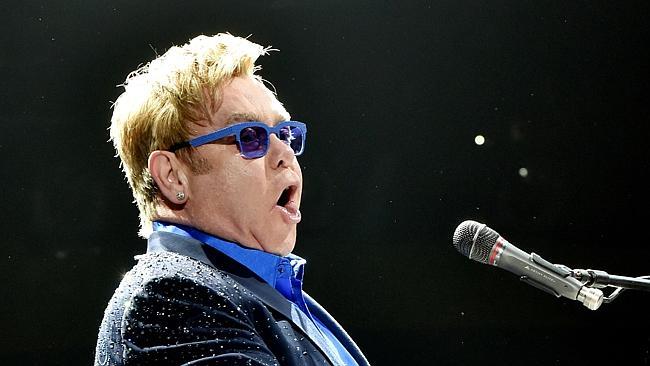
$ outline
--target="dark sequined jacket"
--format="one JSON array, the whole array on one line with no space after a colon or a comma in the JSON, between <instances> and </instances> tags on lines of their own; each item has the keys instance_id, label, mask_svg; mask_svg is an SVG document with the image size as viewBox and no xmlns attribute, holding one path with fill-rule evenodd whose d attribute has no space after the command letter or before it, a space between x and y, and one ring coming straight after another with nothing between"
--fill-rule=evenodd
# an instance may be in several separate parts
<instances>
[{"instance_id":1,"label":"dark sequined jacket","mask_svg":"<svg viewBox=\"0 0 650 366\"><path fill-rule=\"evenodd\" d=\"M282 295L246 268L218 251L191 238L165 232L154 232L149 239L147 253L137 257L138 263L126 274L107 307L99 332L95 358L95 366L115 365L342 365L343 363L308 317ZM331 316L310 297L305 295L309 310L328 327L361 366L367 366L368 362L353 341Z\"/></svg>"}]
</instances>

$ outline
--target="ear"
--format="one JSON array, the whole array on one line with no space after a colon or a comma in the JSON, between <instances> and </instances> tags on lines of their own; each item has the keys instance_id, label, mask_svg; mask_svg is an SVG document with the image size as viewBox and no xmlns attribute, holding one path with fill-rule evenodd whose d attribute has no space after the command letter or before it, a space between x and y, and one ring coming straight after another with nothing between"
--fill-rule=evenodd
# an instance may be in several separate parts
<instances>
[{"instance_id":1,"label":"ear","mask_svg":"<svg viewBox=\"0 0 650 366\"><path fill-rule=\"evenodd\" d=\"M149 155L148 164L148 168L152 177L157 185L161 194L169 203L174 204L181 205L185 203L189 196L189 192L188 181L183 169L184 165L179 160L173 152L156 150Z\"/></svg>"}]
</instances>

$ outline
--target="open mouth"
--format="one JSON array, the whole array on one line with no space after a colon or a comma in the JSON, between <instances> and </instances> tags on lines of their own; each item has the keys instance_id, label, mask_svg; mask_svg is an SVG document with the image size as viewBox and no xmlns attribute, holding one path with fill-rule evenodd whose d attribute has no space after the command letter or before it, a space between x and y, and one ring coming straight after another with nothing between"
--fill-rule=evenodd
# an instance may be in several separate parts
<instances>
[{"instance_id":1,"label":"open mouth","mask_svg":"<svg viewBox=\"0 0 650 366\"><path fill-rule=\"evenodd\" d=\"M286 188L285 188L278 199L276 204L279 206L284 207L290 202L293 195L295 191L295 186L290 186Z\"/></svg>"},{"instance_id":2,"label":"open mouth","mask_svg":"<svg viewBox=\"0 0 650 366\"><path fill-rule=\"evenodd\" d=\"M275 207L279 209L286 222L290 224L298 224L301 220L301 215L296 197L298 190L298 186L289 186L282 191L277 201Z\"/></svg>"}]
</instances>

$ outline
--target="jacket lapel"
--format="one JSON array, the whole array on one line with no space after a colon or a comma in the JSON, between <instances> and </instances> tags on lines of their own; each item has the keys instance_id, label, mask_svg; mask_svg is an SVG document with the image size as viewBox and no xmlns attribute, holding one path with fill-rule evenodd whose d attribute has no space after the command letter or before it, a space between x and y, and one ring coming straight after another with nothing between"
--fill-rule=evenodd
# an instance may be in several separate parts
<instances>
[{"instance_id":1,"label":"jacket lapel","mask_svg":"<svg viewBox=\"0 0 650 366\"><path fill-rule=\"evenodd\" d=\"M305 301L311 313L323 323L332 333L352 356L358 364L360 366L367 366L370 364L356 344L347 333L331 315L310 296L306 293L304 293Z\"/></svg>"},{"instance_id":2,"label":"jacket lapel","mask_svg":"<svg viewBox=\"0 0 650 366\"><path fill-rule=\"evenodd\" d=\"M224 254L192 238L166 232L153 232L149 239L147 252L170 251L196 259L226 273L237 282L249 290L267 305L283 315L302 331L329 360L333 365L343 365L343 362L335 351L335 347L321 332L305 314L276 290L245 267ZM309 299L308 306L310 311L317 308L327 315L327 322L322 315L316 315L337 337L341 334L345 334L346 339L350 339L337 323L312 299L307 295L305 300ZM347 349L357 360L357 354L348 349L348 342L343 343L343 338L338 338ZM332 322L337 326L336 331L329 326Z\"/></svg>"},{"instance_id":3,"label":"jacket lapel","mask_svg":"<svg viewBox=\"0 0 650 366\"><path fill-rule=\"evenodd\" d=\"M243 277L230 273L228 273L233 279L252 292L263 302L268 306L281 313L305 334L334 365L343 365L343 362L336 352L333 344L329 341L306 315L296 306L269 285L255 276L247 277Z\"/></svg>"}]
</instances>

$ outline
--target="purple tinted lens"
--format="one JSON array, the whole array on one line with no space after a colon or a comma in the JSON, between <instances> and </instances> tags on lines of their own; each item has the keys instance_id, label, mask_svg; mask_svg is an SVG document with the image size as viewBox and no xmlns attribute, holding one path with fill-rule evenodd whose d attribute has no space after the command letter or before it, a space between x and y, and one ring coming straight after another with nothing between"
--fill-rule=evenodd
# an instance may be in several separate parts
<instances>
[{"instance_id":1,"label":"purple tinted lens","mask_svg":"<svg viewBox=\"0 0 650 366\"><path fill-rule=\"evenodd\" d=\"M303 135L301 129L295 126L286 126L279 131L278 135L279 139L290 145L290 146L296 155L302 151L303 143Z\"/></svg>"},{"instance_id":2,"label":"purple tinted lens","mask_svg":"<svg viewBox=\"0 0 650 366\"><path fill-rule=\"evenodd\" d=\"M268 145L268 135L265 129L261 127L254 126L245 128L240 131L240 148L242 155L248 158L257 158L265 155Z\"/></svg>"}]
</instances>

